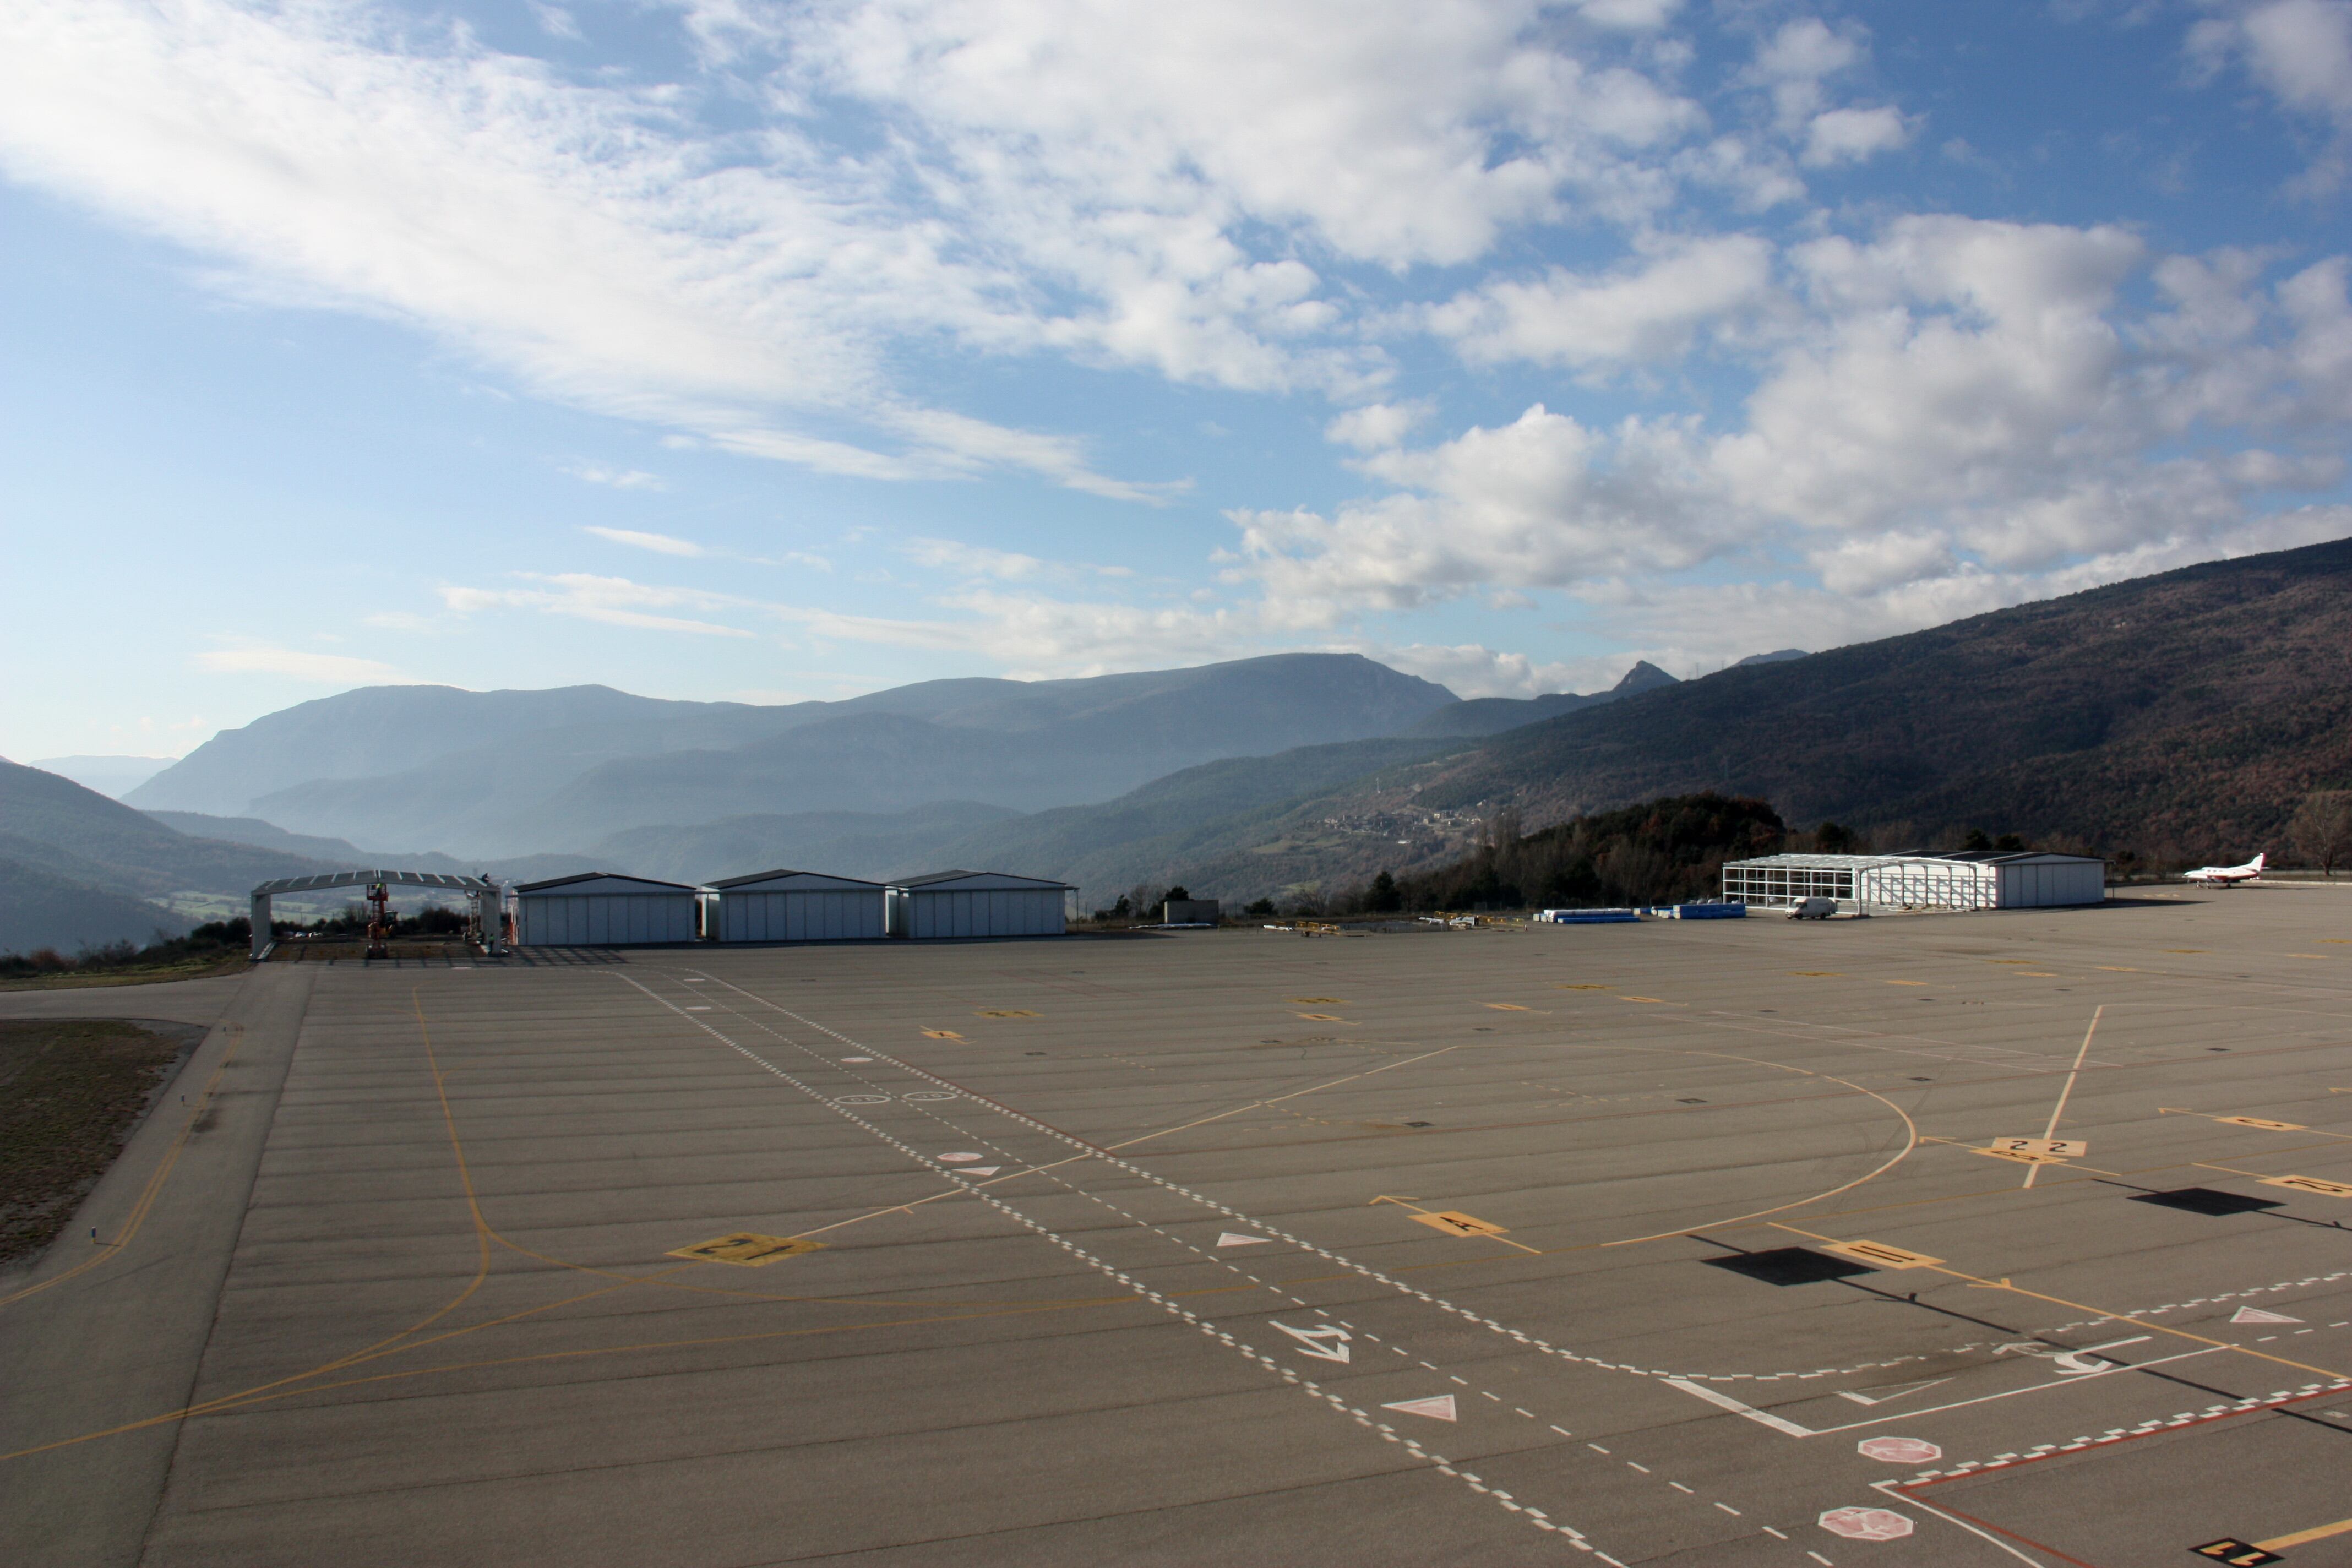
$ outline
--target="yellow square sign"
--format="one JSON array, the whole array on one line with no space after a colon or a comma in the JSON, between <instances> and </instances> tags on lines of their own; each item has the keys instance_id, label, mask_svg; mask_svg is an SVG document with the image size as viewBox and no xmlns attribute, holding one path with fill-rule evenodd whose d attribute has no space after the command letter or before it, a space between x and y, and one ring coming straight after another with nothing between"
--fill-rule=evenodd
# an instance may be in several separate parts
<instances>
[{"instance_id":1,"label":"yellow square sign","mask_svg":"<svg viewBox=\"0 0 2352 1568\"><path fill-rule=\"evenodd\" d=\"M1901 1269L1935 1266L1944 1260L1886 1244L1864 1240L1830 1244L1824 1250L1882 1268Z\"/></svg>"},{"instance_id":2,"label":"yellow square sign","mask_svg":"<svg viewBox=\"0 0 2352 1568\"><path fill-rule=\"evenodd\" d=\"M698 1261L717 1262L744 1267L762 1267L783 1258L822 1249L824 1244L814 1241L748 1233L735 1233L674 1251L667 1255Z\"/></svg>"},{"instance_id":3,"label":"yellow square sign","mask_svg":"<svg viewBox=\"0 0 2352 1568\"><path fill-rule=\"evenodd\" d=\"M2285 1176L2262 1179L2262 1184L2276 1186L2296 1191L2339 1198L2352 1197L2352 1185L2299 1175Z\"/></svg>"},{"instance_id":4,"label":"yellow square sign","mask_svg":"<svg viewBox=\"0 0 2352 1568\"><path fill-rule=\"evenodd\" d=\"M1450 1234L1465 1236L1487 1236L1507 1234L1507 1227L1458 1212L1440 1211L1412 1215L1416 1221Z\"/></svg>"}]
</instances>

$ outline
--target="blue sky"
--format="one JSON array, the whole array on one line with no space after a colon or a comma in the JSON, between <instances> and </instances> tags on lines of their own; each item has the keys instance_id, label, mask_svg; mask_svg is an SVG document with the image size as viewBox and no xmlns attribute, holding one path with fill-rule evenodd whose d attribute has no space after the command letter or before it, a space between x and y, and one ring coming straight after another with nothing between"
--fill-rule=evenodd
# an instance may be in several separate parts
<instances>
[{"instance_id":1,"label":"blue sky","mask_svg":"<svg viewBox=\"0 0 2352 1568\"><path fill-rule=\"evenodd\" d=\"M2189 562L2352 534L2342 460L2352 386L2343 192L2352 131L2352 6L2340 0L1948 7L1752 4L1086 4L1076 0L687 0L395 5L351 0L0 3L0 220L10 374L3 379L8 755L184 752L221 727L357 684L420 679L481 688L598 681L652 695L786 701L954 674L1076 675L1310 647L1358 650L1476 695L1594 689L1644 656L1685 677L1769 647L1832 646Z\"/></svg>"}]
</instances>

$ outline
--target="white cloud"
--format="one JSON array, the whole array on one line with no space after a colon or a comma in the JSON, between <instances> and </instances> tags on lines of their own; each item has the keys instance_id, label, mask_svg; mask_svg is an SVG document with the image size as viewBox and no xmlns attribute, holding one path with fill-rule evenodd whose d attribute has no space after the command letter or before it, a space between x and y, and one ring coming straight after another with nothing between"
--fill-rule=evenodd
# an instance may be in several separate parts
<instances>
[{"instance_id":1,"label":"white cloud","mask_svg":"<svg viewBox=\"0 0 2352 1568\"><path fill-rule=\"evenodd\" d=\"M2290 185L2305 194L2326 194L2341 185L2352 158L2347 139L2352 139L2352 4L2345 0L2263 0L2231 7L2227 15L2200 21L2188 34L2187 47L2191 59L2208 75L2232 59L2242 62L2250 76L2292 114L2326 125L2332 132L2308 169Z\"/></svg>"},{"instance_id":2,"label":"white cloud","mask_svg":"<svg viewBox=\"0 0 2352 1568\"><path fill-rule=\"evenodd\" d=\"M195 655L196 665L214 673L266 674L320 683L407 684L413 679L388 664L363 658L292 649L265 645L249 645L205 650Z\"/></svg>"},{"instance_id":3,"label":"white cloud","mask_svg":"<svg viewBox=\"0 0 2352 1568\"><path fill-rule=\"evenodd\" d=\"M716 622L653 613L661 610L684 608L709 612L746 606L748 601L724 595L695 590L638 584L628 579L576 573L553 574L517 574L517 577L541 586L495 590L447 584L439 590L446 607L461 616L499 607L524 608L632 628L730 637L747 637L755 635L746 629Z\"/></svg>"},{"instance_id":4,"label":"white cloud","mask_svg":"<svg viewBox=\"0 0 2352 1568\"><path fill-rule=\"evenodd\" d=\"M583 531L612 542L664 554L684 557L699 557L709 553L703 546L689 541L661 533L626 530L587 524Z\"/></svg>"},{"instance_id":5,"label":"white cloud","mask_svg":"<svg viewBox=\"0 0 2352 1568\"><path fill-rule=\"evenodd\" d=\"M1525 698L1553 692L1593 689L1613 683L1615 676L1601 673L1614 664L1619 675L1631 661L1613 655L1593 659L1542 662L1519 653L1498 651L1475 643L1457 645L1412 644L1398 646L1367 645L1361 651L1393 668L1441 684L1465 699L1491 697Z\"/></svg>"},{"instance_id":6,"label":"white cloud","mask_svg":"<svg viewBox=\"0 0 2352 1568\"><path fill-rule=\"evenodd\" d=\"M1759 302L1769 292L1772 247L1755 236L1733 235L1660 245L1635 266L1597 278L1555 268L1538 282L1495 281L1429 311L1429 329L1454 342L1465 356L1476 362L1517 359L1579 368L1605 363L1653 363L1685 353L1704 326Z\"/></svg>"},{"instance_id":7,"label":"white cloud","mask_svg":"<svg viewBox=\"0 0 2352 1568\"><path fill-rule=\"evenodd\" d=\"M1433 412L1425 404L1382 402L1350 409L1334 417L1326 425L1324 433L1327 440L1367 452L1397 446Z\"/></svg>"},{"instance_id":8,"label":"white cloud","mask_svg":"<svg viewBox=\"0 0 2352 1568\"><path fill-rule=\"evenodd\" d=\"M593 465L580 465L567 468L563 471L584 481L625 489L661 489L666 488L664 481L656 475L643 470L613 468Z\"/></svg>"},{"instance_id":9,"label":"white cloud","mask_svg":"<svg viewBox=\"0 0 2352 1568\"><path fill-rule=\"evenodd\" d=\"M1844 108L1819 113L1810 122L1802 162L1811 167L1863 162L1881 153L1896 150L1907 144L1913 131L1900 111L1891 107L1882 106L1868 109Z\"/></svg>"},{"instance_id":10,"label":"white cloud","mask_svg":"<svg viewBox=\"0 0 2352 1568\"><path fill-rule=\"evenodd\" d=\"M1820 111L1825 100L1824 80L1855 68L1867 58L1858 28L1833 30L1818 17L1801 17L1786 23L1760 45L1747 75L1770 92L1775 113L1783 130L1792 132Z\"/></svg>"}]
</instances>

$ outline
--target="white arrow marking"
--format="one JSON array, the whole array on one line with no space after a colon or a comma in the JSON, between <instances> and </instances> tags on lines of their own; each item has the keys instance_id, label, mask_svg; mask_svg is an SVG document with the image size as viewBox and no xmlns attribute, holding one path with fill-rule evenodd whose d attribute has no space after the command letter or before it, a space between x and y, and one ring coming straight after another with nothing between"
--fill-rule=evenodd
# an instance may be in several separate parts
<instances>
[{"instance_id":1,"label":"white arrow marking","mask_svg":"<svg viewBox=\"0 0 2352 1568\"><path fill-rule=\"evenodd\" d=\"M1458 1422L1455 1397L1450 1394L1436 1396L1384 1404L1381 1408L1450 1422Z\"/></svg>"},{"instance_id":2,"label":"white arrow marking","mask_svg":"<svg viewBox=\"0 0 2352 1568\"><path fill-rule=\"evenodd\" d=\"M1348 1331L1336 1325L1321 1325L1307 1329L1295 1328L1269 1319L1269 1324L1300 1342L1297 1348L1299 1352L1317 1358L1345 1363L1351 1360L1348 1342L1352 1338Z\"/></svg>"},{"instance_id":3,"label":"white arrow marking","mask_svg":"<svg viewBox=\"0 0 2352 1568\"><path fill-rule=\"evenodd\" d=\"M1271 1238L1267 1237L1244 1235L1227 1231L1221 1234L1215 1245L1220 1248L1256 1245L1270 1244Z\"/></svg>"},{"instance_id":4,"label":"white arrow marking","mask_svg":"<svg viewBox=\"0 0 2352 1568\"><path fill-rule=\"evenodd\" d=\"M2230 1321L2233 1323L2256 1323L2277 1324L2296 1323L2304 1321L2297 1318L2251 1307L2241 1307Z\"/></svg>"}]
</instances>

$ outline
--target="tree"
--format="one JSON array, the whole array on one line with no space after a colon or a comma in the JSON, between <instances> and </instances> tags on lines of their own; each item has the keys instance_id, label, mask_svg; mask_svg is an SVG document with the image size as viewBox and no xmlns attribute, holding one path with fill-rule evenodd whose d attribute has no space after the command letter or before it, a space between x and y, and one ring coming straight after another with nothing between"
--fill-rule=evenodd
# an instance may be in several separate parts
<instances>
[{"instance_id":1,"label":"tree","mask_svg":"<svg viewBox=\"0 0 2352 1568\"><path fill-rule=\"evenodd\" d=\"M1189 900L1192 896L1184 886L1181 884L1169 889L1164 896L1165 900Z\"/></svg>"},{"instance_id":2,"label":"tree","mask_svg":"<svg viewBox=\"0 0 2352 1568\"><path fill-rule=\"evenodd\" d=\"M2297 851L2306 858L2320 865L2325 875L2331 878L2335 865L2352 857L2352 791L2336 790L2309 793L2286 826L2286 836Z\"/></svg>"},{"instance_id":3,"label":"tree","mask_svg":"<svg viewBox=\"0 0 2352 1568\"><path fill-rule=\"evenodd\" d=\"M1992 847L1992 842L1980 828L1970 827L1966 834L1962 846L1963 851L1969 852L1990 851Z\"/></svg>"},{"instance_id":4,"label":"tree","mask_svg":"<svg viewBox=\"0 0 2352 1568\"><path fill-rule=\"evenodd\" d=\"M1820 852L1827 854L1840 854L1853 853L1858 841L1856 833L1832 821L1823 821L1816 830L1814 836L1816 846Z\"/></svg>"},{"instance_id":5,"label":"tree","mask_svg":"<svg viewBox=\"0 0 2352 1568\"><path fill-rule=\"evenodd\" d=\"M1402 897L1391 874L1383 869L1374 879L1367 897L1367 908L1373 912L1395 912L1402 908Z\"/></svg>"},{"instance_id":6,"label":"tree","mask_svg":"<svg viewBox=\"0 0 2352 1568\"><path fill-rule=\"evenodd\" d=\"M1994 849L2006 852L2025 851L2029 847L2020 836L2013 833L2005 833L1995 839L1992 846Z\"/></svg>"},{"instance_id":7,"label":"tree","mask_svg":"<svg viewBox=\"0 0 2352 1568\"><path fill-rule=\"evenodd\" d=\"M1276 912L1276 905L1271 898L1260 898L1246 906L1244 913L1253 917L1272 917Z\"/></svg>"}]
</instances>

